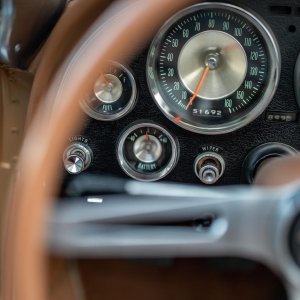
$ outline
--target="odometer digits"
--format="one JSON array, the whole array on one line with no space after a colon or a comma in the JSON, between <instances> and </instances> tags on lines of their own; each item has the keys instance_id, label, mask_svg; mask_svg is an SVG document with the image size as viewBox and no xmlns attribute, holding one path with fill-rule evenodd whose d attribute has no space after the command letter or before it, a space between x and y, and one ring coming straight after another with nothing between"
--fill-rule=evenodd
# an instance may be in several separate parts
<instances>
[{"instance_id":1,"label":"odometer digits","mask_svg":"<svg viewBox=\"0 0 300 300\"><path fill-rule=\"evenodd\" d=\"M256 16L238 7L221 3L203 3L188 8L180 12L169 20L162 28L155 38L150 48L147 64L147 73L148 83L154 99L165 115L175 123L190 131L207 134L217 134L229 132L244 126L261 114L271 100L278 84L280 69L280 59L278 46L274 37L269 28Z\"/></svg>"}]
</instances>

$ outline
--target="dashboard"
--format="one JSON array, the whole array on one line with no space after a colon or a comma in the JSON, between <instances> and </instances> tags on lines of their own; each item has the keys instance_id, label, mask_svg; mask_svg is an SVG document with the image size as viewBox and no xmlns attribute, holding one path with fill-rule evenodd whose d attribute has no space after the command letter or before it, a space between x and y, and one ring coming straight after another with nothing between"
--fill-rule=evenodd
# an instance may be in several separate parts
<instances>
[{"instance_id":1,"label":"dashboard","mask_svg":"<svg viewBox=\"0 0 300 300\"><path fill-rule=\"evenodd\" d=\"M144 48L128 60L128 65L110 61L95 83L94 90L81 101L81 106L86 116L84 131L71 138L63 156L67 180L80 173L104 174L144 181L167 181L191 183L206 185L250 184L254 179L256 170L267 158L295 154L300 150L300 127L298 118L299 106L297 98L297 79L300 72L296 63L300 48L300 40L297 36L300 29L300 2L290 1L239 1L229 2L211 2L197 3L178 12L165 22Z\"/></svg>"}]
</instances>

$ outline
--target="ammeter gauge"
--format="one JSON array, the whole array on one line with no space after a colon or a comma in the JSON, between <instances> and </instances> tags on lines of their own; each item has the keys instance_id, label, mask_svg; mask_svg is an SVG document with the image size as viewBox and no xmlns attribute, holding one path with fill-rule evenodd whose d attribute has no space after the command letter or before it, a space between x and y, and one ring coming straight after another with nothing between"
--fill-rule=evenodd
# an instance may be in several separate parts
<instances>
[{"instance_id":1,"label":"ammeter gauge","mask_svg":"<svg viewBox=\"0 0 300 300\"><path fill-rule=\"evenodd\" d=\"M176 138L168 131L164 128L152 122L140 122L132 125L124 131L119 140L117 149L117 153L119 164L126 174L135 179L142 181L153 181L161 179L171 172L176 165L179 155L179 145Z\"/></svg>"}]
</instances>

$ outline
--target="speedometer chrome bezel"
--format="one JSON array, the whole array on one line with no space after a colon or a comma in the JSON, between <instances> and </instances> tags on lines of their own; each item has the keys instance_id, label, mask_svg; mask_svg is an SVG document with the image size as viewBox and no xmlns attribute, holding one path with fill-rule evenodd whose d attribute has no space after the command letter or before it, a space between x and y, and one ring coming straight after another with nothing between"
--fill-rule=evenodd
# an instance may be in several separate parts
<instances>
[{"instance_id":1,"label":"speedometer chrome bezel","mask_svg":"<svg viewBox=\"0 0 300 300\"><path fill-rule=\"evenodd\" d=\"M263 113L271 101L276 91L279 81L281 66L281 57L278 43L271 29L264 20L254 14L253 12L234 5L218 2L207 2L194 5L182 10L170 18L161 28L153 40L148 53L146 68L146 75L148 84L152 97L160 109L167 118L179 126L189 131L201 134L214 135L230 133L247 125L253 121ZM238 14L254 25L261 35L264 40L269 57L269 71L265 89L257 104L246 114L239 117L232 121L226 123L215 125L198 125L194 123L189 123L179 119L177 115L169 106L165 101L162 94L160 93L157 80L155 76L156 63L158 55L158 51L156 51L168 29L181 18L187 15L203 9L223 9L231 11Z\"/></svg>"}]
</instances>

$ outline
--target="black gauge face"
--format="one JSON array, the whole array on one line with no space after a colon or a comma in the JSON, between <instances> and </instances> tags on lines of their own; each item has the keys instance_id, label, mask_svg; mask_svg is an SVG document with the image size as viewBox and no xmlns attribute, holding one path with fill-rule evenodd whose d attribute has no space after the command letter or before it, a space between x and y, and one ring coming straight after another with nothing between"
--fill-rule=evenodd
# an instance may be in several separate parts
<instances>
[{"instance_id":1,"label":"black gauge face","mask_svg":"<svg viewBox=\"0 0 300 300\"><path fill-rule=\"evenodd\" d=\"M100 75L94 86L94 88L82 104L83 108L87 114L96 119L106 121L115 120L121 118L131 111L135 104L137 91L134 78L130 71L120 64L115 62L111 62L107 70Z\"/></svg>"},{"instance_id":2,"label":"black gauge face","mask_svg":"<svg viewBox=\"0 0 300 300\"><path fill-rule=\"evenodd\" d=\"M170 133L163 128L153 123L143 122L130 126L123 134L120 139L118 146L118 158L120 165L128 175L136 179L146 181L152 181L160 179L168 174L172 170L176 163L178 158L178 144Z\"/></svg>"},{"instance_id":3,"label":"black gauge face","mask_svg":"<svg viewBox=\"0 0 300 300\"><path fill-rule=\"evenodd\" d=\"M189 130L201 133L212 134L225 133L244 126L261 114L270 101L277 86L279 71L279 52L275 41L270 31L257 17L239 8L230 5L217 3L210 3L193 6L181 12L168 21L154 40L149 52L147 67L147 76L150 89L155 100L166 116L179 125Z\"/></svg>"}]
</instances>

